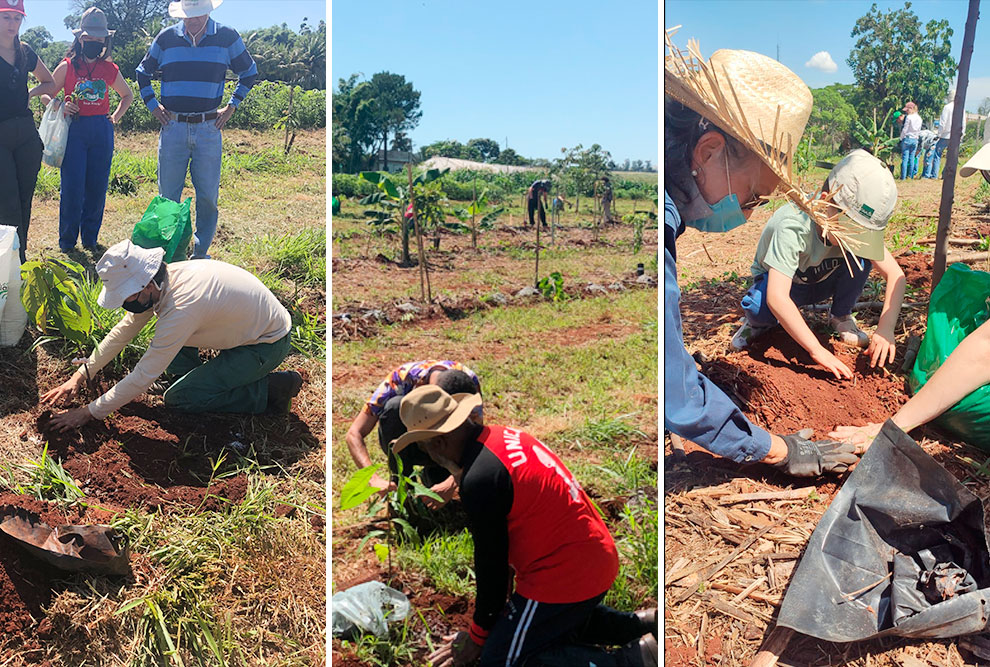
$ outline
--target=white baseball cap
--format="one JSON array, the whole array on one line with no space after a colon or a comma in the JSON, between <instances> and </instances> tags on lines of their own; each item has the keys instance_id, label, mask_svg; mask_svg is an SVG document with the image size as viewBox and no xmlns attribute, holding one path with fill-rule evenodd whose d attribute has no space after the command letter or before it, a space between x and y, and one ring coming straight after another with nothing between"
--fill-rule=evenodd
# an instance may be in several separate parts
<instances>
[{"instance_id":1,"label":"white baseball cap","mask_svg":"<svg viewBox=\"0 0 990 667\"><path fill-rule=\"evenodd\" d=\"M833 203L841 209L854 224L843 229L844 236L851 241L850 245L857 257L879 261L884 257L884 230L897 204L897 188L892 174L883 162L863 149L856 149L844 157L831 171L827 179L829 191L834 192Z\"/></svg>"},{"instance_id":2,"label":"white baseball cap","mask_svg":"<svg viewBox=\"0 0 990 667\"><path fill-rule=\"evenodd\" d=\"M97 272L104 285L97 299L97 304L106 309L120 308L126 299L144 289L156 274L162 263L165 252L162 248L145 249L135 245L129 239L113 245L106 251L97 264Z\"/></svg>"}]
</instances>

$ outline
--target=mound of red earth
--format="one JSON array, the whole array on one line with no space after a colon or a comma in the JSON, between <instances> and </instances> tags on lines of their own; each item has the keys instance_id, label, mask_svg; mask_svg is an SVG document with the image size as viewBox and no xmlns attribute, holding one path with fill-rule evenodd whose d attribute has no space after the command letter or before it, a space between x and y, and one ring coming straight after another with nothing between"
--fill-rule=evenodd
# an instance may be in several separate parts
<instances>
[{"instance_id":1,"label":"mound of red earth","mask_svg":"<svg viewBox=\"0 0 990 667\"><path fill-rule=\"evenodd\" d=\"M920 290L925 295L929 294L934 265L934 256L926 253L914 253L906 254L896 257L896 261L905 274L907 284ZM905 301L912 301L912 297L908 297Z\"/></svg>"},{"instance_id":2,"label":"mound of red earth","mask_svg":"<svg viewBox=\"0 0 990 667\"><path fill-rule=\"evenodd\" d=\"M741 406L749 418L774 433L787 434L806 428L814 428L816 438L822 438L837 425L859 424L885 421L908 399L904 378L888 369L899 369L901 362L899 358L886 369L870 367L868 357L859 351L826 341L824 345L854 372L854 380L837 380L831 373L814 363L810 356L780 327L753 341L747 349L706 363L703 372Z\"/></svg>"},{"instance_id":3,"label":"mound of red earth","mask_svg":"<svg viewBox=\"0 0 990 667\"><path fill-rule=\"evenodd\" d=\"M135 403L127 406L104 422L91 422L77 431L62 435L50 428L50 412L42 413L37 422L37 430L49 443L49 454L58 458L84 491L88 499L121 508L142 507L150 511L192 507L204 510L218 510L225 504L221 498L236 502L244 498L248 479L243 475L214 480L211 459L216 460L226 446L239 442L235 419L214 415L198 419Z\"/></svg>"}]
</instances>

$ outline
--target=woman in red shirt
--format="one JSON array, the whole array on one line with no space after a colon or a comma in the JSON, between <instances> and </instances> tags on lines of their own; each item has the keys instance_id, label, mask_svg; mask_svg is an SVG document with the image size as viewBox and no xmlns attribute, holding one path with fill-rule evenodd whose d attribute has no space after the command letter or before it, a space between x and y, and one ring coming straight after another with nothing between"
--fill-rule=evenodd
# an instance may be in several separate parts
<instances>
[{"instance_id":1,"label":"woman in red shirt","mask_svg":"<svg viewBox=\"0 0 990 667\"><path fill-rule=\"evenodd\" d=\"M61 170L59 245L63 253L73 250L80 235L84 248L93 251L99 250L97 240L102 221L114 145L113 125L119 121L133 100L133 94L116 65L110 61L112 31L108 30L106 16L99 8L91 7L84 12L79 29L74 31L75 39L66 56L53 73L56 89L64 89L66 111L73 115ZM109 91L112 87L122 98L113 114L109 116Z\"/></svg>"}]
</instances>

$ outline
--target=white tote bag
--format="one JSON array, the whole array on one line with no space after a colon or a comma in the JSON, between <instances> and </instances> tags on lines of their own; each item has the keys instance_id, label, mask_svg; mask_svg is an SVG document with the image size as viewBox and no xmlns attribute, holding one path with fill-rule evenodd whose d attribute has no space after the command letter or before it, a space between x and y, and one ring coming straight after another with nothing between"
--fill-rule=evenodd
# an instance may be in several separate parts
<instances>
[{"instance_id":1,"label":"white tote bag","mask_svg":"<svg viewBox=\"0 0 990 667\"><path fill-rule=\"evenodd\" d=\"M26 327L27 315L20 297L21 279L20 275L19 244L15 226L0 226L0 346L13 346L18 342Z\"/></svg>"},{"instance_id":2,"label":"white tote bag","mask_svg":"<svg viewBox=\"0 0 990 667\"><path fill-rule=\"evenodd\" d=\"M39 129L39 133L44 145L42 161L52 167L60 168L64 156L67 140L68 130L71 119L64 115L61 101L57 98L53 98L49 103L42 117Z\"/></svg>"}]
</instances>

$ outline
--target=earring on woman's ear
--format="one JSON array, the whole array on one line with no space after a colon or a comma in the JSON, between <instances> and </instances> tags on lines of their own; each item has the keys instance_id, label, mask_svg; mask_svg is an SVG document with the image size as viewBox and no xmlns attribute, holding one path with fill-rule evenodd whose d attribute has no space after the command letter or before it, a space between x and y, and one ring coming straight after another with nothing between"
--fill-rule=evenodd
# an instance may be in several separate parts
<instances>
[{"instance_id":1,"label":"earring on woman's ear","mask_svg":"<svg viewBox=\"0 0 990 667\"><path fill-rule=\"evenodd\" d=\"M696 177L698 174L699 173L697 169L693 169L690 173L693 177Z\"/></svg>"}]
</instances>

